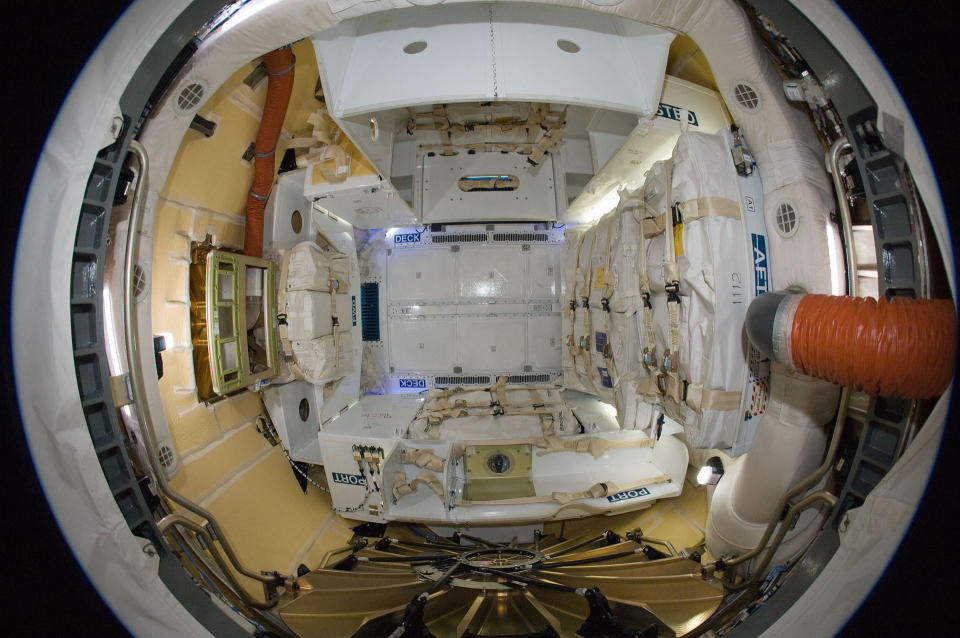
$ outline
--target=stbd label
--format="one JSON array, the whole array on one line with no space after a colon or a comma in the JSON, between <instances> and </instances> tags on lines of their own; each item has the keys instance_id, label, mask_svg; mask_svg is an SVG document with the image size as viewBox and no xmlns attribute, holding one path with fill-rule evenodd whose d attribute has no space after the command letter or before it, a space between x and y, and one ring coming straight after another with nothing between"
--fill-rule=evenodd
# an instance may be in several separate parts
<instances>
[{"instance_id":1,"label":"stbd label","mask_svg":"<svg viewBox=\"0 0 960 638\"><path fill-rule=\"evenodd\" d=\"M608 495L606 498L610 503L614 503L649 495L650 493L647 488L640 488L636 489L622 491L612 495Z\"/></svg>"},{"instance_id":2,"label":"stbd label","mask_svg":"<svg viewBox=\"0 0 960 638\"><path fill-rule=\"evenodd\" d=\"M676 121L681 121L683 109L684 108L660 102L658 106L657 116ZM690 110L687 110L687 122L693 126L699 126L698 119L694 111Z\"/></svg>"},{"instance_id":3,"label":"stbd label","mask_svg":"<svg viewBox=\"0 0 960 638\"><path fill-rule=\"evenodd\" d=\"M332 472L332 481L335 483L348 485L365 486L366 484L365 478L361 475L345 473Z\"/></svg>"}]
</instances>

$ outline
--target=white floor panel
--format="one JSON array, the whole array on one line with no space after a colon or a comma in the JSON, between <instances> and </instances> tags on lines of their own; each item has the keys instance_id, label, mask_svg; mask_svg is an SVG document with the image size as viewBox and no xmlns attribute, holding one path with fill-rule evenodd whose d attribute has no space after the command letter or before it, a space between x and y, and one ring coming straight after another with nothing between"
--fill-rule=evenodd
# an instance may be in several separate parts
<instances>
[{"instance_id":1,"label":"white floor panel","mask_svg":"<svg viewBox=\"0 0 960 638\"><path fill-rule=\"evenodd\" d=\"M386 255L386 319L391 392L453 384L484 385L495 382L498 376L507 375L516 383L551 382L561 374L560 274L563 255L563 230L532 223L446 226L439 230L426 228L392 229L386 233L391 248Z\"/></svg>"},{"instance_id":2,"label":"white floor panel","mask_svg":"<svg viewBox=\"0 0 960 638\"><path fill-rule=\"evenodd\" d=\"M391 318L389 323L390 359L392 368L398 372L450 372L456 362L457 321L455 317L431 319L405 319Z\"/></svg>"},{"instance_id":3,"label":"white floor panel","mask_svg":"<svg viewBox=\"0 0 960 638\"><path fill-rule=\"evenodd\" d=\"M454 253L447 247L425 247L418 250L393 250L387 259L388 299L395 302L426 302L453 303L456 294Z\"/></svg>"},{"instance_id":4,"label":"white floor panel","mask_svg":"<svg viewBox=\"0 0 960 638\"><path fill-rule=\"evenodd\" d=\"M503 317L469 318L465 317L460 319L460 337L458 347L460 354L459 361L464 369L501 371L521 369L525 362L524 333L524 317Z\"/></svg>"},{"instance_id":5,"label":"white floor panel","mask_svg":"<svg viewBox=\"0 0 960 638\"><path fill-rule=\"evenodd\" d=\"M464 246L460 248L459 265L459 296L461 300L518 299L523 298L524 271L523 253L519 245L508 246Z\"/></svg>"},{"instance_id":6,"label":"white floor panel","mask_svg":"<svg viewBox=\"0 0 960 638\"><path fill-rule=\"evenodd\" d=\"M561 348L562 344L561 331L561 318L559 314L530 316L526 318L527 330L527 360L534 368L543 369L549 369L561 367Z\"/></svg>"}]
</instances>

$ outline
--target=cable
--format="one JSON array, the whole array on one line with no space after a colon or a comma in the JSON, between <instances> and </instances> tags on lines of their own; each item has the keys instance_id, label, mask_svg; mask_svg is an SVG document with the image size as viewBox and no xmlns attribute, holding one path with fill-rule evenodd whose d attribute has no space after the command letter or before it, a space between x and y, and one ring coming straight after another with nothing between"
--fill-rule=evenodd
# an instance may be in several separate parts
<instances>
[{"instance_id":1,"label":"cable","mask_svg":"<svg viewBox=\"0 0 960 638\"><path fill-rule=\"evenodd\" d=\"M282 449L287 459L295 471L307 481L311 484L319 489L323 492L330 493L330 490L326 487L318 483L313 480L297 466L295 461L290 456L286 449Z\"/></svg>"}]
</instances>

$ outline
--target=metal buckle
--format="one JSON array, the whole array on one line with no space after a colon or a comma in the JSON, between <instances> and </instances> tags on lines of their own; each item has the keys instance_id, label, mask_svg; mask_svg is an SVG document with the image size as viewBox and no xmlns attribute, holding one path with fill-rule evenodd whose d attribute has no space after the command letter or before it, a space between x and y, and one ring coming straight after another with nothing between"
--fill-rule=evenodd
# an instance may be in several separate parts
<instances>
[{"instance_id":1,"label":"metal buckle","mask_svg":"<svg viewBox=\"0 0 960 638\"><path fill-rule=\"evenodd\" d=\"M679 294L680 285L678 281L674 281L669 283L665 285L665 290L667 294L668 298L668 303L680 303L680 299Z\"/></svg>"},{"instance_id":2,"label":"metal buckle","mask_svg":"<svg viewBox=\"0 0 960 638\"><path fill-rule=\"evenodd\" d=\"M672 216L671 217L672 224L674 225L682 224L683 219L681 210L679 202L675 202L671 207Z\"/></svg>"},{"instance_id":3,"label":"metal buckle","mask_svg":"<svg viewBox=\"0 0 960 638\"><path fill-rule=\"evenodd\" d=\"M567 347L573 348L575 345L574 335L570 334L568 335L567 335L565 340Z\"/></svg>"},{"instance_id":4,"label":"metal buckle","mask_svg":"<svg viewBox=\"0 0 960 638\"><path fill-rule=\"evenodd\" d=\"M647 309L652 309L652 306L650 302L650 292L642 292L641 296L644 307L649 308Z\"/></svg>"},{"instance_id":5,"label":"metal buckle","mask_svg":"<svg viewBox=\"0 0 960 638\"><path fill-rule=\"evenodd\" d=\"M663 396L666 392L666 375L659 373L656 377L656 381L658 392Z\"/></svg>"},{"instance_id":6,"label":"metal buckle","mask_svg":"<svg viewBox=\"0 0 960 638\"><path fill-rule=\"evenodd\" d=\"M645 346L643 353L643 362L645 366L649 369L656 369L657 365L657 357L656 350Z\"/></svg>"},{"instance_id":7,"label":"metal buckle","mask_svg":"<svg viewBox=\"0 0 960 638\"><path fill-rule=\"evenodd\" d=\"M575 310L577 306L577 303L575 299L571 299L569 303L569 307L571 310Z\"/></svg>"},{"instance_id":8,"label":"metal buckle","mask_svg":"<svg viewBox=\"0 0 960 638\"><path fill-rule=\"evenodd\" d=\"M613 359L612 345L608 342L604 345L602 354L605 359Z\"/></svg>"},{"instance_id":9,"label":"metal buckle","mask_svg":"<svg viewBox=\"0 0 960 638\"><path fill-rule=\"evenodd\" d=\"M585 350L589 350L589 337L590 336L586 335L580 337L579 344L580 348Z\"/></svg>"},{"instance_id":10,"label":"metal buckle","mask_svg":"<svg viewBox=\"0 0 960 638\"><path fill-rule=\"evenodd\" d=\"M602 310L609 313L610 311L609 303L609 299L605 298L601 298L601 306Z\"/></svg>"},{"instance_id":11,"label":"metal buckle","mask_svg":"<svg viewBox=\"0 0 960 638\"><path fill-rule=\"evenodd\" d=\"M581 298L582 300L581 306L586 309L590 309L589 301L589 297L585 296Z\"/></svg>"}]
</instances>

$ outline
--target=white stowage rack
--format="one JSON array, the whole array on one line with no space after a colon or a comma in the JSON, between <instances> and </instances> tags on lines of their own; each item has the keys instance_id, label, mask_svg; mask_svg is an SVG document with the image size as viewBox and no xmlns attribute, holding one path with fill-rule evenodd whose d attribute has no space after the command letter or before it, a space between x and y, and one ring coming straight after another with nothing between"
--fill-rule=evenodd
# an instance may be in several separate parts
<instances>
[{"instance_id":1,"label":"white stowage rack","mask_svg":"<svg viewBox=\"0 0 960 638\"><path fill-rule=\"evenodd\" d=\"M409 438L408 429L430 423L424 417L426 395L368 395L325 426L318 436L334 510L346 518L375 522L414 521L453 526L473 524L506 525L567 519L596 514L614 514L648 507L661 498L675 497L681 493L688 459L687 448L676 436L682 429L669 420L656 431L621 431L611 411L593 397L577 393L554 406L575 415L584 432L572 435L544 430L550 440L534 437L467 440L455 438ZM464 457L470 453L496 456L502 449L506 455L519 451L529 459L529 468L522 478L529 484L530 496L481 501L468 499L465 488L469 480ZM488 421L488 429L509 430L494 420L511 420L511 414L468 417ZM507 387L503 390L515 406L530 391ZM455 422L458 416L452 415L441 423Z\"/></svg>"}]
</instances>

